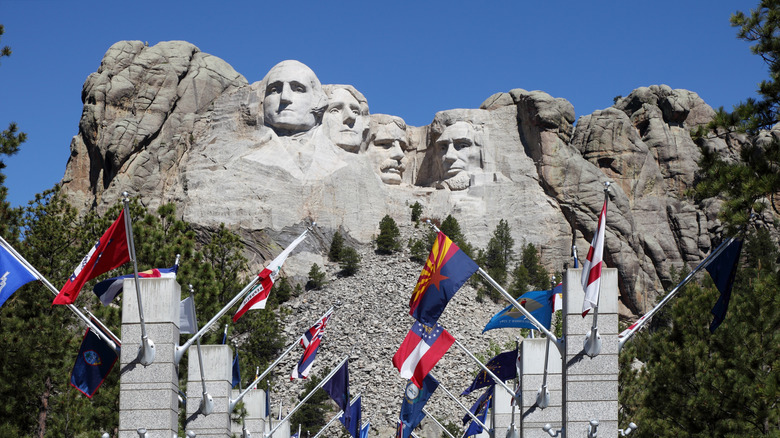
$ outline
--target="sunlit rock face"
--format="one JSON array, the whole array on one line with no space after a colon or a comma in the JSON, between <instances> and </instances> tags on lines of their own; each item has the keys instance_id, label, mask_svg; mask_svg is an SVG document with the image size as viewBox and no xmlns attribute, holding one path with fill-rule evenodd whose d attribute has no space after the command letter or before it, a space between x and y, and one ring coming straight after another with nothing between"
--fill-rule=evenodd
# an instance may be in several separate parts
<instances>
[{"instance_id":1,"label":"sunlit rock face","mask_svg":"<svg viewBox=\"0 0 780 438\"><path fill-rule=\"evenodd\" d=\"M586 254L604 198L604 182L611 181L605 259L608 266L619 268L621 299L627 312L643 312L672 281L669 269L697 262L712 248L711 238L720 232L715 199L696 204L682 194L694 184L699 151L688 132L711 119L715 112L694 93L658 85L637 89L611 107L575 119L574 107L567 100L520 88L490 96L479 108L445 110L431 116L430 126L409 127L399 115L369 114L370 98L349 85L321 84L312 68L291 59L274 65L261 81L250 84L221 59L205 54L187 42L173 41L149 47L138 41L122 41L109 48L97 72L87 77L82 94L84 108L63 181L63 190L78 206L106 211L126 191L151 207L176 202L179 214L202 229L212 229L223 223L243 237L254 268L275 254L311 222L317 222L316 239L309 239L284 267L288 275L303 277L315 261L321 265L332 235L338 230L355 244L369 244L378 233L378 222L387 214L402 226L410 226L410 205L418 201L423 207L423 217L442 220L452 214L473 246L484 248L501 218L510 224L517 253L526 242L536 245L547 268L555 273L571 262L571 245ZM735 145L708 139L709 146L733 155Z\"/></svg>"}]
</instances>

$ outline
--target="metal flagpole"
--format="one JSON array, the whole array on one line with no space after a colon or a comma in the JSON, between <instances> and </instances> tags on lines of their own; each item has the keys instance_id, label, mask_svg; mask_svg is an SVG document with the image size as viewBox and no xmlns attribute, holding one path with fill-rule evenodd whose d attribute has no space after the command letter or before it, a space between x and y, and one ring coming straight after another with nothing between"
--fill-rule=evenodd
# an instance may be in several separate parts
<instances>
[{"instance_id":1,"label":"metal flagpole","mask_svg":"<svg viewBox=\"0 0 780 438\"><path fill-rule=\"evenodd\" d=\"M477 271L488 283L498 291L536 327L555 342L556 346L563 356L565 354L563 340L558 338L546 328L528 311L499 284L485 271L480 266ZM440 232L440 231L429 219L427 222L435 231Z\"/></svg>"},{"instance_id":2,"label":"metal flagpole","mask_svg":"<svg viewBox=\"0 0 780 438\"><path fill-rule=\"evenodd\" d=\"M455 344L460 348L474 361L490 376L494 383L498 384L511 394L514 399L516 393L510 388L499 378L491 371L464 346L455 338Z\"/></svg>"},{"instance_id":3,"label":"metal flagpole","mask_svg":"<svg viewBox=\"0 0 780 438\"><path fill-rule=\"evenodd\" d=\"M213 399L211 395L207 392L202 358L200 341L198 338L197 345L198 357L202 386L202 398L199 409L202 414L206 416L213 412L214 408ZM189 288L189 293L194 304L194 292L193 287L190 283ZM196 314L194 323L197 330L197 316Z\"/></svg>"},{"instance_id":4,"label":"metal flagpole","mask_svg":"<svg viewBox=\"0 0 780 438\"><path fill-rule=\"evenodd\" d=\"M134 280L136 292L141 332L141 344L139 347L138 358L140 363L147 366L154 362L155 355L155 347L154 342L149 339L146 333L142 300L140 290L138 270L133 237L132 224L129 209L129 194L123 191L124 218L128 247L134 271Z\"/></svg>"},{"instance_id":5,"label":"metal flagpole","mask_svg":"<svg viewBox=\"0 0 780 438\"><path fill-rule=\"evenodd\" d=\"M601 281L598 282L599 289L597 293L597 303L593 307L593 315L591 331L585 335L584 344L584 352L590 357L595 357L600 353L602 345L601 337L598 331L598 327L597 323L599 306L598 305L598 301L600 301L600 289ZM610 183L611 182L607 181L604 189L605 203L607 202ZM600 237L605 241L601 244L604 244L606 240L606 235ZM603 267L603 254L601 261ZM605 235L606 233L606 224L604 224L605 228ZM606 219L606 211L605 213L605 221ZM598 220L602 220L600 216ZM599 229L597 233L601 230Z\"/></svg>"},{"instance_id":6,"label":"metal flagpole","mask_svg":"<svg viewBox=\"0 0 780 438\"><path fill-rule=\"evenodd\" d=\"M121 346L121 343L118 337L101 321L84 306L82 309L93 323L117 344Z\"/></svg>"},{"instance_id":7,"label":"metal flagpole","mask_svg":"<svg viewBox=\"0 0 780 438\"><path fill-rule=\"evenodd\" d=\"M724 251L725 251L736 238L730 237L711 253L675 287L652 309L647 313L641 317L638 321L618 335L618 346L620 351L625 343L639 330L647 323L647 321L665 305L693 278L693 276L705 268Z\"/></svg>"},{"instance_id":8,"label":"metal flagpole","mask_svg":"<svg viewBox=\"0 0 780 438\"><path fill-rule=\"evenodd\" d=\"M249 391L253 387L259 383L277 364L299 344L301 338L299 338L291 344L284 353L277 358L270 366L265 369L263 373L256 378L251 384L234 399L230 400L228 412L232 412L234 410L235 406ZM323 317L336 308L333 306L322 315L318 321L321 321Z\"/></svg>"},{"instance_id":9,"label":"metal flagpole","mask_svg":"<svg viewBox=\"0 0 780 438\"><path fill-rule=\"evenodd\" d=\"M250 438L250 433L247 431L245 421L245 415L241 415L242 427L242 431L241 438ZM242 387L241 380L240 378L238 383L239 389L239 391L242 391ZM234 343L233 345L236 350L238 349L237 345Z\"/></svg>"},{"instance_id":10,"label":"metal flagpole","mask_svg":"<svg viewBox=\"0 0 780 438\"><path fill-rule=\"evenodd\" d=\"M4 239L0 235L0 244L6 249L21 263L48 289L56 296L60 293L52 284ZM101 331L99 327L88 318L73 304L68 304L67 307L107 344L111 348L119 355L121 343L114 342L111 338ZM102 322L99 325L104 326Z\"/></svg>"},{"instance_id":11,"label":"metal flagpole","mask_svg":"<svg viewBox=\"0 0 780 438\"><path fill-rule=\"evenodd\" d=\"M507 431L506 438L518 438L518 434L515 428L515 417L516 407L522 398L523 397L515 397L511 404L511 416L510 425ZM519 394L522 395L521 388L521 381L522 377L518 369L517 372L517 384L515 394ZM517 369L517 360L520 354L520 348L519 337L516 337L516 348L518 356L516 359L515 365ZM549 339L547 344L549 349ZM495 403L494 405L494 412L495 410Z\"/></svg>"},{"instance_id":12,"label":"metal flagpole","mask_svg":"<svg viewBox=\"0 0 780 438\"><path fill-rule=\"evenodd\" d=\"M550 396L547 385L548 367L549 360L550 340L551 339L547 338L545 352L544 366L542 386L537 393L536 404L540 409L544 409L549 406ZM551 280L551 287L553 291L555 286L554 276ZM519 350L519 344L518 347Z\"/></svg>"},{"instance_id":13,"label":"metal flagpole","mask_svg":"<svg viewBox=\"0 0 780 438\"><path fill-rule=\"evenodd\" d=\"M455 438L435 417L428 413L428 411L423 406L422 412L430 419L445 433L451 438Z\"/></svg>"},{"instance_id":14,"label":"metal flagpole","mask_svg":"<svg viewBox=\"0 0 780 438\"><path fill-rule=\"evenodd\" d=\"M213 324L220 318L237 302L243 298L245 294L255 286L259 280L259 276L255 276L246 287L241 291L202 328L186 342L181 346L176 346L175 357L175 362L178 364L186 351L194 342L198 341Z\"/></svg>"},{"instance_id":15,"label":"metal flagpole","mask_svg":"<svg viewBox=\"0 0 780 438\"><path fill-rule=\"evenodd\" d=\"M466 406L461 403L459 399L452 394L441 382L442 381L437 378L440 382L438 387L440 388L449 396L471 417L473 421L475 421L484 429L488 429L486 425L478 419L476 415L469 410Z\"/></svg>"},{"instance_id":16,"label":"metal flagpole","mask_svg":"<svg viewBox=\"0 0 780 438\"><path fill-rule=\"evenodd\" d=\"M258 283L260 279L259 275L255 275L248 285L241 291L224 307L197 333L190 338L184 345L176 347L175 356L175 361L177 365L179 363L185 351L198 339L220 318L231 308L245 296ZM316 221L302 233L296 240L300 239L313 229L316 224ZM283 254L287 251L293 249L288 247L281 253Z\"/></svg>"},{"instance_id":17,"label":"metal flagpole","mask_svg":"<svg viewBox=\"0 0 780 438\"><path fill-rule=\"evenodd\" d=\"M329 420L327 424L317 432L313 438L316 438L320 436L334 421L338 419L343 415L344 411L340 410L334 417ZM351 400L350 405L354 403L361 395L361 393L359 393Z\"/></svg>"},{"instance_id":18,"label":"metal flagpole","mask_svg":"<svg viewBox=\"0 0 780 438\"><path fill-rule=\"evenodd\" d=\"M285 418L280 420L278 424L267 434L263 435L266 437L272 436L275 431L291 416L313 395L315 391L323 387L325 383L327 383L336 373L348 360L350 356L346 356L342 361L338 363L328 375L312 390L305 396L303 400L290 411Z\"/></svg>"}]
</instances>

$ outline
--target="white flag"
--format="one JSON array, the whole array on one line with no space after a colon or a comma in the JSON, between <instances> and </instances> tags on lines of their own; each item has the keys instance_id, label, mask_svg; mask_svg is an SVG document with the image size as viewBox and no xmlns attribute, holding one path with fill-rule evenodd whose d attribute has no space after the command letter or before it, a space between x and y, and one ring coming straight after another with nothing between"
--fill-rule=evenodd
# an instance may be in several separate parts
<instances>
[{"instance_id":1,"label":"white flag","mask_svg":"<svg viewBox=\"0 0 780 438\"><path fill-rule=\"evenodd\" d=\"M180 334L196 334L196 320L194 302L192 297L188 297L180 302Z\"/></svg>"},{"instance_id":2,"label":"white flag","mask_svg":"<svg viewBox=\"0 0 780 438\"><path fill-rule=\"evenodd\" d=\"M597 231L593 239L586 259L583 264L583 268L581 280L582 286L585 292L583 303L582 313L583 317L595 306L598 305L602 266L603 264L603 253L605 237L605 230L607 203L607 196L605 199L599 218Z\"/></svg>"}]
</instances>

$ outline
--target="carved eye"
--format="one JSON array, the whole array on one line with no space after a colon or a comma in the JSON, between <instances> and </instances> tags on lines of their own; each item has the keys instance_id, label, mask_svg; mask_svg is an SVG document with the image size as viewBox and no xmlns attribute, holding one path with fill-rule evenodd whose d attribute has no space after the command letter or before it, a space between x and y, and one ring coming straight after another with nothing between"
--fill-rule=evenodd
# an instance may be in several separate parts
<instances>
[{"instance_id":1,"label":"carved eye","mask_svg":"<svg viewBox=\"0 0 780 438\"><path fill-rule=\"evenodd\" d=\"M306 92L306 87L300 84L297 84L293 86L293 89L295 92L302 93Z\"/></svg>"},{"instance_id":2,"label":"carved eye","mask_svg":"<svg viewBox=\"0 0 780 438\"><path fill-rule=\"evenodd\" d=\"M279 91L279 89L277 85L272 85L268 87L266 91L266 94L277 94Z\"/></svg>"},{"instance_id":3,"label":"carved eye","mask_svg":"<svg viewBox=\"0 0 780 438\"><path fill-rule=\"evenodd\" d=\"M334 107L330 109L329 112L333 114L338 114L340 111L340 109L336 107Z\"/></svg>"},{"instance_id":4,"label":"carved eye","mask_svg":"<svg viewBox=\"0 0 780 438\"><path fill-rule=\"evenodd\" d=\"M460 150L464 148L471 147L472 144L469 141L463 140L456 142L455 145L456 150Z\"/></svg>"}]
</instances>

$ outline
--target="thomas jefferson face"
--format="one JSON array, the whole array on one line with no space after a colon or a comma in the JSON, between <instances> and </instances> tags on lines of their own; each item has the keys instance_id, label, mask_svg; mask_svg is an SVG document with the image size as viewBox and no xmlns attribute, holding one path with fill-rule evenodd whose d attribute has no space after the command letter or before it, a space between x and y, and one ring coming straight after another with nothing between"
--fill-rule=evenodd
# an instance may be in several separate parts
<instances>
[{"instance_id":1,"label":"thomas jefferson face","mask_svg":"<svg viewBox=\"0 0 780 438\"><path fill-rule=\"evenodd\" d=\"M407 139L406 131L393 120L388 123L380 124L374 129L372 127L372 141L369 147L368 152L376 165L376 169L382 181L387 184L394 185L401 184L404 167L401 162L408 144ZM403 122L399 122L404 126Z\"/></svg>"},{"instance_id":2,"label":"thomas jefferson face","mask_svg":"<svg viewBox=\"0 0 780 438\"><path fill-rule=\"evenodd\" d=\"M283 61L272 68L266 77L266 84L263 108L265 124L273 128L278 132L293 133L311 130L317 124L316 109L321 105L324 95L320 83L313 71L303 64L296 61Z\"/></svg>"},{"instance_id":3,"label":"thomas jefferson face","mask_svg":"<svg viewBox=\"0 0 780 438\"><path fill-rule=\"evenodd\" d=\"M481 147L475 143L475 133L473 127L467 122L459 121L445 128L436 143L436 147L441 161L442 179L454 190L460 190L468 187L469 174L481 171Z\"/></svg>"},{"instance_id":4,"label":"thomas jefferson face","mask_svg":"<svg viewBox=\"0 0 780 438\"><path fill-rule=\"evenodd\" d=\"M358 152L360 146L363 141L363 135L366 128L366 117L362 114L360 104L356 98L347 90L343 88L336 88L331 93L328 106L323 117L323 122L328 136L333 143L350 152Z\"/></svg>"}]
</instances>

